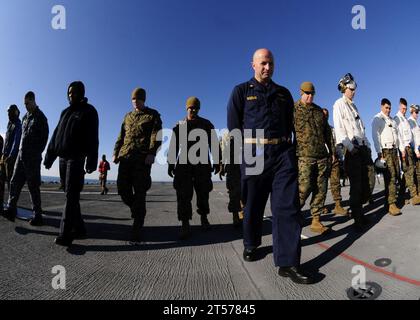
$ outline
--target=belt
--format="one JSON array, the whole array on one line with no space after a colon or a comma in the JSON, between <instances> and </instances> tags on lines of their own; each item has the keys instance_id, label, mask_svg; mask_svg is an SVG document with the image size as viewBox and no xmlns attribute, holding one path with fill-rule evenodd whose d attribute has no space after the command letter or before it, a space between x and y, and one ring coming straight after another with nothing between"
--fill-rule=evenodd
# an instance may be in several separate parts
<instances>
[{"instance_id":1,"label":"belt","mask_svg":"<svg viewBox=\"0 0 420 320\"><path fill-rule=\"evenodd\" d=\"M291 143L291 139L289 138L283 137L281 138L265 139L249 138L245 138L244 141L245 144L253 144L272 145L277 145L283 143Z\"/></svg>"},{"instance_id":2,"label":"belt","mask_svg":"<svg viewBox=\"0 0 420 320\"><path fill-rule=\"evenodd\" d=\"M396 148L395 144L387 143L385 143L383 149L394 149Z\"/></svg>"}]
</instances>

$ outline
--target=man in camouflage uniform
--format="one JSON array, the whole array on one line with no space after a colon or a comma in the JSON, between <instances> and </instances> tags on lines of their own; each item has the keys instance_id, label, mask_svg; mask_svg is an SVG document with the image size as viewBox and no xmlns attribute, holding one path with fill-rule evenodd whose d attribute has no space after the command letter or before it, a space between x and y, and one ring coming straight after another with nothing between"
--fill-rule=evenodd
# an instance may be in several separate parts
<instances>
[{"instance_id":1,"label":"man in camouflage uniform","mask_svg":"<svg viewBox=\"0 0 420 320\"><path fill-rule=\"evenodd\" d=\"M330 165L331 169L330 174L330 183L331 193L333 197L335 203L335 207L332 212L337 215L347 216L349 211L342 207L341 185L340 180L340 168L343 161L343 151L342 145L337 146L336 143L334 128L330 125L331 131L331 146L335 152L330 159ZM323 108L324 115L328 123L329 116L329 112L327 108ZM324 213L328 213L328 208L324 207Z\"/></svg>"},{"instance_id":2,"label":"man in camouflage uniform","mask_svg":"<svg viewBox=\"0 0 420 320\"><path fill-rule=\"evenodd\" d=\"M410 111L411 115L408 121L412 130L413 135L414 139L414 143L413 145L415 154L416 162L416 182L418 193L420 193L420 188L419 190L420 184L420 127L418 124L418 115L420 111L420 106L418 105L414 105L414 104L410 106Z\"/></svg>"},{"instance_id":3,"label":"man in camouflage uniform","mask_svg":"<svg viewBox=\"0 0 420 320\"><path fill-rule=\"evenodd\" d=\"M420 205L420 197L418 194L418 189L415 182L416 170L416 165L415 161L416 156L414 148L415 142L415 138L409 122L406 118L405 115L407 111L407 101L403 98L400 99L399 111L394 118L394 120L398 126L398 130L400 143L400 160L402 164L402 168L404 175L401 182L400 197L403 198L407 187L409 189L411 197L411 205Z\"/></svg>"},{"instance_id":4,"label":"man in camouflage uniform","mask_svg":"<svg viewBox=\"0 0 420 320\"><path fill-rule=\"evenodd\" d=\"M322 234L331 230L320 222L320 216L324 207L326 197L328 180L330 151L335 152L331 143L331 131L321 108L313 102L315 91L314 85L308 81L301 84L301 99L295 103L295 112L294 123L296 134L299 175L299 188L300 206L303 207L307 198L312 193L311 207L312 223L310 228L312 232Z\"/></svg>"},{"instance_id":5,"label":"man in camouflage uniform","mask_svg":"<svg viewBox=\"0 0 420 320\"><path fill-rule=\"evenodd\" d=\"M226 176L226 186L228 191L229 199L228 210L232 213L233 219L233 224L235 227L239 227L243 220L243 212L241 200L241 172L240 165L238 161L235 162L233 146L231 146L231 141L229 133L225 133L222 137L220 141L220 146L222 154L222 158L220 174L220 178L222 181L222 176Z\"/></svg>"},{"instance_id":6,"label":"man in camouflage uniform","mask_svg":"<svg viewBox=\"0 0 420 320\"><path fill-rule=\"evenodd\" d=\"M200 103L199 99L195 97L189 97L186 103L187 113L187 117L181 121L174 127L169 150L168 167L168 175L175 178L173 184L177 194L177 200L178 204L177 208L178 220L182 222L180 239L186 239L190 234L190 226L189 222L192 218L192 207L191 203L193 196L193 192L195 189L197 200L197 212L200 216L201 220L201 224L205 229L209 229L210 225L207 216L210 212L209 203L209 194L213 188L212 180L211 179L213 170L216 175L220 170L220 151L212 150L212 145L219 149L217 136L214 131L214 126L209 120L199 117ZM197 143L205 149L200 148L198 152L194 153L198 159L190 159L189 152ZM190 141L189 136L194 129L198 134L197 128L204 136L199 135L197 141ZM209 151L212 152L214 167L210 164Z\"/></svg>"},{"instance_id":7,"label":"man in camouflage uniform","mask_svg":"<svg viewBox=\"0 0 420 320\"><path fill-rule=\"evenodd\" d=\"M372 124L372 135L376 151L378 155L378 161L385 161L386 164L383 172L385 185L386 201L385 207L391 216L396 216L401 214L400 210L397 206L397 189L396 185L399 177L400 169L398 155L399 140L397 126L394 120L390 118L391 106L391 102L387 99L382 99L381 104L381 112L374 117Z\"/></svg>"},{"instance_id":8,"label":"man in camouflage uniform","mask_svg":"<svg viewBox=\"0 0 420 320\"><path fill-rule=\"evenodd\" d=\"M134 220L130 239L132 244L136 244L141 241L141 236L140 231L144 224L146 213L146 194L151 186L151 169L154 162L156 154L162 142L157 139L158 134L162 127L162 123L160 115L156 110L145 106L146 96L146 91L141 88L136 88L132 93L132 103L134 110L128 113L124 118L119 136L115 144L113 160L115 164L119 163L117 183L118 192L125 204L130 208L132 216Z\"/></svg>"},{"instance_id":9,"label":"man in camouflage uniform","mask_svg":"<svg viewBox=\"0 0 420 320\"><path fill-rule=\"evenodd\" d=\"M22 134L19 151L11 183L7 211L6 216L10 221L14 221L17 213L17 204L20 194L26 181L30 194L33 207L34 216L30 221L30 225L39 226L43 223L42 219L41 196L40 192L41 178L41 167L42 155L48 140L49 129L47 119L36 103L34 92L28 92L25 96L24 102L27 110L27 112L23 118L22 130Z\"/></svg>"},{"instance_id":10,"label":"man in camouflage uniform","mask_svg":"<svg viewBox=\"0 0 420 320\"><path fill-rule=\"evenodd\" d=\"M8 114L9 120L3 147L2 148L2 154L0 160L0 214L3 215L3 208L4 198L5 184L7 183L9 192L10 190L10 183L13 173L16 158L18 154L22 130L22 126L21 122L19 118L20 112L16 105L11 105L8 109Z\"/></svg>"}]
</instances>

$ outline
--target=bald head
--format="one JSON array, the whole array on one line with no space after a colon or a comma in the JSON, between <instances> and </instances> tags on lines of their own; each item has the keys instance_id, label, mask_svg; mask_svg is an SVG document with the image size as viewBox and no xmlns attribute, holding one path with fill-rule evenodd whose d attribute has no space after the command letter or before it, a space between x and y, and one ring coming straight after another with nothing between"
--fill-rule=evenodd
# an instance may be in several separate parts
<instances>
[{"instance_id":1,"label":"bald head","mask_svg":"<svg viewBox=\"0 0 420 320\"><path fill-rule=\"evenodd\" d=\"M267 49L259 49L253 54L253 59L252 66L255 72L255 77L257 81L263 84L267 84L270 81L274 71L274 59L273 55L271 51Z\"/></svg>"}]
</instances>

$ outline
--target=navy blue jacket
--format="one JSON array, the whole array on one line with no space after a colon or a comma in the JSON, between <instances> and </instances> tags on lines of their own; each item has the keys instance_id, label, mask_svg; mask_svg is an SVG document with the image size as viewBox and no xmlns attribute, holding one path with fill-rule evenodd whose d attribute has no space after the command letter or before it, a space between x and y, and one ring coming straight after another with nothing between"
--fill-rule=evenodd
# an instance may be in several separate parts
<instances>
[{"instance_id":1,"label":"navy blue jacket","mask_svg":"<svg viewBox=\"0 0 420 320\"><path fill-rule=\"evenodd\" d=\"M254 78L249 81L241 84L235 87L231 95L227 108L227 122L229 131L236 129L243 130L248 129L252 129L252 137L256 137L256 129L264 129L264 139L292 139L294 129L293 122L294 101L292 96L288 89L278 85L272 81L266 86L262 85ZM286 149L294 146L291 144L286 145L264 145L264 151L265 171L276 164L277 156Z\"/></svg>"}]
</instances>

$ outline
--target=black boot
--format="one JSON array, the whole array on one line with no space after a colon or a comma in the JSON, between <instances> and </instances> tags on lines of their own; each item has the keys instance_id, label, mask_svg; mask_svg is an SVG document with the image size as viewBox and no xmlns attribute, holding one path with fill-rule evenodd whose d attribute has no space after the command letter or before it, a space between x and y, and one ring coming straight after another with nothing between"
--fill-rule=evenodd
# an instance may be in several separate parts
<instances>
[{"instance_id":1,"label":"black boot","mask_svg":"<svg viewBox=\"0 0 420 320\"><path fill-rule=\"evenodd\" d=\"M209 230L211 227L207 217L207 215L201 215L201 223L202 227L206 230Z\"/></svg>"},{"instance_id":2,"label":"black boot","mask_svg":"<svg viewBox=\"0 0 420 320\"><path fill-rule=\"evenodd\" d=\"M29 224L33 226L42 226L43 224L43 220L42 213L35 213L34 217L29 221Z\"/></svg>"},{"instance_id":3,"label":"black boot","mask_svg":"<svg viewBox=\"0 0 420 320\"><path fill-rule=\"evenodd\" d=\"M15 220L17 213L17 209L15 208L6 208L8 209L4 210L3 216L8 220L12 222L15 222Z\"/></svg>"},{"instance_id":4,"label":"black boot","mask_svg":"<svg viewBox=\"0 0 420 320\"><path fill-rule=\"evenodd\" d=\"M189 221L190 220L185 220L183 221L182 222L181 231L179 235L179 239L182 240L186 240L191 234L190 226Z\"/></svg>"},{"instance_id":5,"label":"black boot","mask_svg":"<svg viewBox=\"0 0 420 320\"><path fill-rule=\"evenodd\" d=\"M135 216L132 228L130 240L130 244L135 245L139 245L142 239L141 238L141 229L143 225L143 221L140 218L136 217Z\"/></svg>"}]
</instances>

